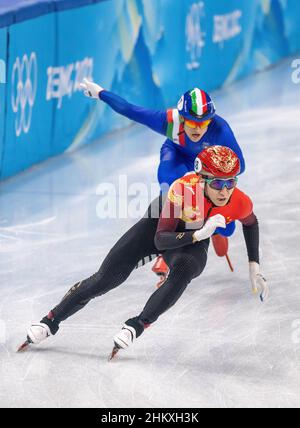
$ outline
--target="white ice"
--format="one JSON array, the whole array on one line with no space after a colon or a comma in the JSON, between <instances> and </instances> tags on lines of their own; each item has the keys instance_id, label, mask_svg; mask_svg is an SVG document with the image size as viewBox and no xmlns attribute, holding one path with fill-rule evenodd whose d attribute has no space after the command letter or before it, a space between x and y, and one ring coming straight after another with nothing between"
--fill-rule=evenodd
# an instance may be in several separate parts
<instances>
[{"instance_id":1,"label":"white ice","mask_svg":"<svg viewBox=\"0 0 300 428\"><path fill-rule=\"evenodd\" d=\"M135 219L105 220L96 217L96 207L101 197L95 193L98 186L103 181L118 183L118 174L127 174L129 182L155 182L160 148L163 138L138 125L113 134L90 146L48 161L0 185L0 407L207 407L300 407L300 192L300 86L291 82L291 58L275 68L249 78L214 94L219 114L230 122L243 149L247 162L247 171L240 181L240 187L253 197L261 232L262 267L271 289L271 299L264 305L251 292L245 246L240 225L230 244L230 254L235 267L235 274L230 272L224 260L216 257L210 248L208 265L203 275L191 284L177 304L140 337L132 348L120 353L115 361L108 363L107 358L112 346L112 338L126 319L139 313L154 288L155 279L149 265L133 273L126 283L103 297L95 300L63 324L57 336L23 354L16 354L15 350L24 338L31 321L37 321L53 307L73 283L95 272L109 249Z\"/></svg>"}]
</instances>

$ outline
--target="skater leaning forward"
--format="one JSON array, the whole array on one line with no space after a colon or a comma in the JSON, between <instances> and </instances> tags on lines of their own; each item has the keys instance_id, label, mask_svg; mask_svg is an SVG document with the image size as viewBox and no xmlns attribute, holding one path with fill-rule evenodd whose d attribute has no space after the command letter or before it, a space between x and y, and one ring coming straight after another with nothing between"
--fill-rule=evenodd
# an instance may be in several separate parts
<instances>
[{"instance_id":1,"label":"skater leaning forward","mask_svg":"<svg viewBox=\"0 0 300 428\"><path fill-rule=\"evenodd\" d=\"M130 103L116 94L104 89L99 85L86 79L81 85L87 97L96 99L106 103L116 112L134 121L144 125L167 138L160 149L160 163L158 169L158 180L164 192L165 184L172 185L174 181L193 169L195 159L198 154L208 146L217 145L229 147L236 153L240 162L240 175L245 169L245 161L240 147L229 124L221 116L217 115L214 103L209 94L200 88L194 88L185 92L180 98L176 107L165 110L155 110L138 106ZM226 228L217 228L216 232L212 238L213 245L217 255L227 257L228 247L228 238L235 232L235 221L226 223ZM163 259L159 257L153 267L153 271L164 279L168 269Z\"/></svg>"},{"instance_id":2,"label":"skater leaning forward","mask_svg":"<svg viewBox=\"0 0 300 428\"><path fill-rule=\"evenodd\" d=\"M231 128L225 119L216 114L215 105L209 94L200 88L194 88L186 92L180 97L176 108L170 108L166 110L154 110L131 104L116 94L106 90L96 83L84 79L81 85L87 97L96 99L106 103L116 112L131 120L141 124L162 135L167 137L161 148L160 155L160 163L158 169L158 180L161 186L165 184L171 185L174 181L193 169L194 161L197 155L208 146L217 145L229 147L235 152L240 161L240 174L245 171L245 161L240 147Z\"/></svg>"},{"instance_id":3,"label":"skater leaning forward","mask_svg":"<svg viewBox=\"0 0 300 428\"><path fill-rule=\"evenodd\" d=\"M162 286L152 294L140 314L127 320L122 329L114 338L115 345L114 353L121 348L127 348L150 325L175 304L191 281L200 276L206 265L209 242L217 228L225 228L227 222L239 220L243 225L243 232L248 254L250 278L253 291L258 293L262 301L267 299L269 292L267 284L260 271L259 258L259 228L257 219L254 213L251 199L237 187L237 175L241 169L239 159L231 149L219 146L213 146L203 150L195 159L195 173L182 177L173 183L166 199L159 219L148 217L143 218L123 235L107 255L97 273L73 286L58 305L38 323L31 326L28 331L27 340L22 348L31 343L38 344L49 336L57 333L60 323L79 311L92 299L103 295L125 282L140 261L150 255L160 253L169 268L169 274Z\"/></svg>"}]
</instances>

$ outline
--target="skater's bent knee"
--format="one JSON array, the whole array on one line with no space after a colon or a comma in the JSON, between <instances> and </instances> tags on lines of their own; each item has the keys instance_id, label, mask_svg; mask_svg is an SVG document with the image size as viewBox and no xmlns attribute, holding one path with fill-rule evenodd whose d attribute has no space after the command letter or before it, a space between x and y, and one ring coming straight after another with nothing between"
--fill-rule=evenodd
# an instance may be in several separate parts
<instances>
[{"instance_id":1,"label":"skater's bent knee","mask_svg":"<svg viewBox=\"0 0 300 428\"><path fill-rule=\"evenodd\" d=\"M177 266L188 266L193 264L196 262L196 258L192 255L184 251L183 251L181 252L180 252L172 254L171 258L171 262L174 267Z\"/></svg>"},{"instance_id":2,"label":"skater's bent knee","mask_svg":"<svg viewBox=\"0 0 300 428\"><path fill-rule=\"evenodd\" d=\"M186 254L185 252L173 255L171 262L171 270L178 271L185 273L192 276L192 277L197 276L201 273L203 269L202 264L199 259L195 256L190 254Z\"/></svg>"}]
</instances>

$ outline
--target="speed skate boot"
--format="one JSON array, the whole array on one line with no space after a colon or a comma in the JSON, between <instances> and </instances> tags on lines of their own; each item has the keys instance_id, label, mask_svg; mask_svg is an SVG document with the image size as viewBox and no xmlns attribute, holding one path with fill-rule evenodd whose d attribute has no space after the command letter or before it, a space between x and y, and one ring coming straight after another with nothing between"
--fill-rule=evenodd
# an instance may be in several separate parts
<instances>
[{"instance_id":1,"label":"speed skate boot","mask_svg":"<svg viewBox=\"0 0 300 428\"><path fill-rule=\"evenodd\" d=\"M214 248L215 251L218 256L221 257L225 256L228 252L229 245L228 242L228 238L223 236L219 234L216 234L212 236L212 240Z\"/></svg>"},{"instance_id":2,"label":"speed skate boot","mask_svg":"<svg viewBox=\"0 0 300 428\"><path fill-rule=\"evenodd\" d=\"M114 358L117 353L120 349L126 349L143 333L144 329L148 327L149 325L143 323L137 316L126 321L123 326L120 332L114 336L114 346L112 351L109 357L109 361Z\"/></svg>"},{"instance_id":3,"label":"speed skate boot","mask_svg":"<svg viewBox=\"0 0 300 428\"><path fill-rule=\"evenodd\" d=\"M166 280L169 272L169 269L162 256L158 256L156 260L154 266L153 264L152 271L158 276L160 280L159 281L156 285L157 288L160 288Z\"/></svg>"},{"instance_id":4,"label":"speed skate boot","mask_svg":"<svg viewBox=\"0 0 300 428\"><path fill-rule=\"evenodd\" d=\"M222 257L226 257L229 267L233 273L234 269L228 254L229 245L228 238L223 236L219 234L216 234L211 237L212 239L213 244L215 252L216 252L217 256Z\"/></svg>"},{"instance_id":5,"label":"speed skate boot","mask_svg":"<svg viewBox=\"0 0 300 428\"><path fill-rule=\"evenodd\" d=\"M27 337L25 342L18 348L17 353L27 349L29 345L34 344L34 345L39 344L46 339L52 335L56 334L59 328L58 324L54 321L53 316L51 311L47 316L42 319L39 323L35 323L30 326L27 332Z\"/></svg>"}]
</instances>

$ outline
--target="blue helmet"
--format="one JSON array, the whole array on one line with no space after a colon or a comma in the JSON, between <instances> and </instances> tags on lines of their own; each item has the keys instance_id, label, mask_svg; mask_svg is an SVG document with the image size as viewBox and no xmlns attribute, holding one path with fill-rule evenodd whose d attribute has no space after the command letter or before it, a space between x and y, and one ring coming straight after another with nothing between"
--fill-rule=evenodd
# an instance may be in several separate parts
<instances>
[{"instance_id":1,"label":"blue helmet","mask_svg":"<svg viewBox=\"0 0 300 428\"><path fill-rule=\"evenodd\" d=\"M208 93L198 88L193 89L188 91L184 94L182 96L178 102L177 107L180 115L189 120L198 121L200 122L212 119L215 115L215 106Z\"/></svg>"}]
</instances>

